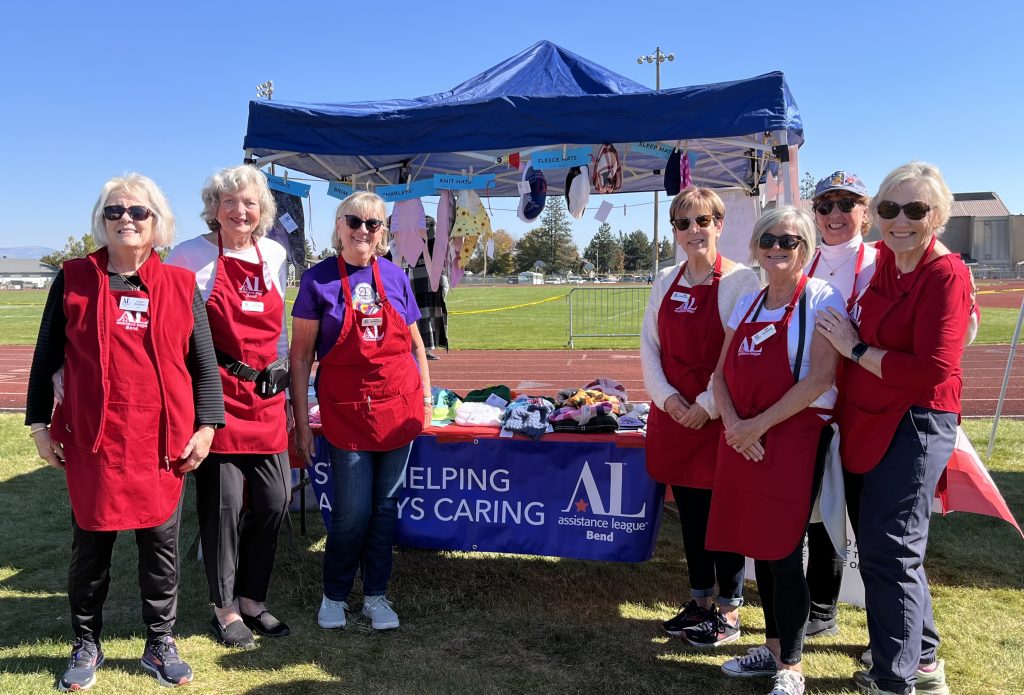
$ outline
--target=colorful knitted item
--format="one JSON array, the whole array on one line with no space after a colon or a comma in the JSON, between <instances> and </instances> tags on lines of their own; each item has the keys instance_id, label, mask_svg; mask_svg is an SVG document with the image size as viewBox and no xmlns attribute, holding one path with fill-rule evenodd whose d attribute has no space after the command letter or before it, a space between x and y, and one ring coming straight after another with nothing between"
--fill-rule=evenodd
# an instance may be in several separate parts
<instances>
[{"instance_id":1,"label":"colorful knitted item","mask_svg":"<svg viewBox=\"0 0 1024 695\"><path fill-rule=\"evenodd\" d=\"M579 433L602 433L615 432L619 427L619 418L613 414L604 414L593 418L585 424L570 419L557 421L551 423L553 428L556 432Z\"/></svg>"},{"instance_id":2,"label":"colorful knitted item","mask_svg":"<svg viewBox=\"0 0 1024 695\"><path fill-rule=\"evenodd\" d=\"M522 434L532 439L539 439L543 433L547 431L548 423L548 417L554 410L554 404L545 398L520 396L506 407L503 417L502 428L510 432Z\"/></svg>"},{"instance_id":3,"label":"colorful knitted item","mask_svg":"<svg viewBox=\"0 0 1024 695\"><path fill-rule=\"evenodd\" d=\"M574 394L566 396L562 400L561 405L576 408L580 408L586 406L591 406L600 403L608 403L612 404L613 408L612 412L617 415L623 413L624 409L618 398L597 390L576 390ZM558 396L562 396L564 392L560 392Z\"/></svg>"},{"instance_id":4,"label":"colorful knitted item","mask_svg":"<svg viewBox=\"0 0 1024 695\"><path fill-rule=\"evenodd\" d=\"M581 424L586 424L596 417L602 415L614 414L615 406L612 402L605 402L584 405L580 407L564 406L554 411L549 417L549 421L553 423L558 421L571 420Z\"/></svg>"},{"instance_id":5,"label":"colorful knitted item","mask_svg":"<svg viewBox=\"0 0 1024 695\"><path fill-rule=\"evenodd\" d=\"M614 396L624 404L628 402L627 393L623 385L618 381L605 377L599 377L583 388L583 389L600 391L610 396Z\"/></svg>"}]
</instances>

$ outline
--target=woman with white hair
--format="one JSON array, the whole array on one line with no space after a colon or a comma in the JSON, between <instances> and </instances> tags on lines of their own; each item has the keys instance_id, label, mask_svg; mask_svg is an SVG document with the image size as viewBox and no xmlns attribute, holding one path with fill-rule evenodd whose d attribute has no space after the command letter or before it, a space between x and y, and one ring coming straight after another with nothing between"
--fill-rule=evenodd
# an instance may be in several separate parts
<instances>
[{"instance_id":1,"label":"woman with white hair","mask_svg":"<svg viewBox=\"0 0 1024 695\"><path fill-rule=\"evenodd\" d=\"M287 274L286 249L265 235L275 221L276 207L263 174L253 166L242 165L224 169L209 178L202 190L203 218L210 231L174 247L166 262L190 270L205 303L219 363L225 401L226 427L216 433L207 465L196 474L199 527L210 599L215 608L211 628L220 643L244 649L255 647L253 632L269 638L289 635L289 627L269 612L265 606L280 528L287 510L290 487L288 480L286 402L285 393L270 386L267 368L287 355L288 345L284 304Z\"/></svg>"},{"instance_id":2,"label":"woman with white hair","mask_svg":"<svg viewBox=\"0 0 1024 695\"><path fill-rule=\"evenodd\" d=\"M803 541L832 432L829 422L836 397L834 378L838 355L830 343L814 333L814 312L828 308L843 316L846 310L840 293L826 281L807 277L803 270L816 249L814 223L806 212L784 206L764 214L755 224L749 249L767 276L767 287L740 299L729 320L723 350L713 378L713 393L725 428L720 439L706 543L709 550L733 552L753 557L766 625L766 645L725 663L722 671L731 676L775 675L774 695L801 695L804 691L801 657L809 601L802 561Z\"/></svg>"},{"instance_id":3,"label":"woman with white hair","mask_svg":"<svg viewBox=\"0 0 1024 695\"><path fill-rule=\"evenodd\" d=\"M307 386L314 356L319 360L315 384L324 437L329 447L335 498L324 556L322 600L317 623L324 628L346 627L348 602L357 572L362 568L363 614L377 631L398 628L399 620L386 593L392 569L392 545L398 519L397 500L413 440L431 420L431 389L425 350L416 322L421 316L408 277L399 267L382 257L388 252L385 202L372 192L358 191L343 200L337 210L333 244L339 255L325 259L304 273L293 309L292 395L296 411L296 448L311 459L316 451L307 417Z\"/></svg>"},{"instance_id":4,"label":"woman with white hair","mask_svg":"<svg viewBox=\"0 0 1024 695\"><path fill-rule=\"evenodd\" d=\"M841 312L819 311L817 332L850 362L844 364L839 381L842 397L838 414L841 459L845 470L860 477L861 489L857 534L866 601L872 668L855 673L855 681L862 691L903 694L917 692L948 693L942 662L936 658L937 638L922 648L922 630L931 625L932 602L923 566L935 488L954 447L962 384L960 362L970 314L971 278L961 259L937 239L950 215L952 196L936 166L915 161L895 169L885 178L871 203L883 238L871 283L857 298L850 312L852 323Z\"/></svg>"},{"instance_id":5,"label":"woman with white hair","mask_svg":"<svg viewBox=\"0 0 1024 695\"><path fill-rule=\"evenodd\" d=\"M175 220L162 193L151 180L136 173L110 179L103 187L93 212L92 234L100 248L86 257L66 261L54 281L44 310L29 379L26 420L40 457L66 474L72 512L72 546L67 588L75 637L69 666L57 684L62 692L91 688L104 658L101 642L103 606L110 586L111 555L118 531L133 530L138 550L139 582L147 639L141 665L168 687L192 681L192 669L179 657L172 632L176 617L179 571L178 537L184 474L197 469L207 455L216 428L224 426L223 400L206 314L190 273L164 264L152 249L172 243ZM51 380L60 371L63 380Z\"/></svg>"}]
</instances>

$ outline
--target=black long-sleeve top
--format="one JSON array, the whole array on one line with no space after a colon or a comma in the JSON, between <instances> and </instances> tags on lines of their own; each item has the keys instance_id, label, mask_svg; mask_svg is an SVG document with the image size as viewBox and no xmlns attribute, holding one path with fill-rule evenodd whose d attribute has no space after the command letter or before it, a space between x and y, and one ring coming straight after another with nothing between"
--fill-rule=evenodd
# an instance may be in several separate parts
<instances>
[{"instance_id":1,"label":"black long-sleeve top","mask_svg":"<svg viewBox=\"0 0 1024 695\"><path fill-rule=\"evenodd\" d=\"M25 424L50 423L54 404L52 376L64 363L67 319L63 311L64 277L62 269L56 276L50 289L44 309L32 362L28 385ZM192 305L194 324L186 367L192 376L196 413L196 424L223 427L225 420L221 382L206 310L197 288L194 293ZM120 274L110 273L110 290L125 291L139 286L143 283L138 276L128 276L131 287Z\"/></svg>"}]
</instances>

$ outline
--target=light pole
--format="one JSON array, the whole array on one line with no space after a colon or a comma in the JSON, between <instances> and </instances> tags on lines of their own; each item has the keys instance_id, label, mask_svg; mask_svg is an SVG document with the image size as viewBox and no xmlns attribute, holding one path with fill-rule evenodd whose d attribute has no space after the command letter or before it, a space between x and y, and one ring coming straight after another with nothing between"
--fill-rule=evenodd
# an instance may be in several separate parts
<instances>
[{"instance_id":1,"label":"light pole","mask_svg":"<svg viewBox=\"0 0 1024 695\"><path fill-rule=\"evenodd\" d=\"M637 64L649 63L654 63L656 68L656 90L660 90L660 67L662 62L669 61L674 61L675 57L673 53L664 54L659 47L658 46L653 54L637 57ZM653 267L652 282L657 278L659 267L659 246L658 223L659 216L658 203L658 191L654 190L654 199L653 236L654 247L653 258Z\"/></svg>"}]
</instances>

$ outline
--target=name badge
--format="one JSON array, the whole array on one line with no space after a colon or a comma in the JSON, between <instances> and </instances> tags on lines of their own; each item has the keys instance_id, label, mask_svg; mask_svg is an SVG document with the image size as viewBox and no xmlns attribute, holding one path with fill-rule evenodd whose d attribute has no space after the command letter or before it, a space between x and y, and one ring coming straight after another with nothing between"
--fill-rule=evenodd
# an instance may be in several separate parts
<instances>
[{"instance_id":1,"label":"name badge","mask_svg":"<svg viewBox=\"0 0 1024 695\"><path fill-rule=\"evenodd\" d=\"M251 312L262 313L264 310L264 303L260 301L253 301L243 300L241 304L242 310L246 312Z\"/></svg>"},{"instance_id":2,"label":"name badge","mask_svg":"<svg viewBox=\"0 0 1024 695\"><path fill-rule=\"evenodd\" d=\"M383 322L382 317L366 317L361 320L361 325L365 327L370 326L381 326Z\"/></svg>"},{"instance_id":3,"label":"name badge","mask_svg":"<svg viewBox=\"0 0 1024 695\"><path fill-rule=\"evenodd\" d=\"M672 300L681 302L685 303L690 300L690 294L676 291L672 293L671 298Z\"/></svg>"},{"instance_id":4,"label":"name badge","mask_svg":"<svg viewBox=\"0 0 1024 695\"><path fill-rule=\"evenodd\" d=\"M776 329L775 324L769 324L766 328L762 329L752 336L752 342L755 347L776 333Z\"/></svg>"},{"instance_id":5,"label":"name badge","mask_svg":"<svg viewBox=\"0 0 1024 695\"><path fill-rule=\"evenodd\" d=\"M121 310L134 311L139 311L143 312L148 311L149 299L145 297L122 296L119 301L119 307Z\"/></svg>"}]
</instances>

